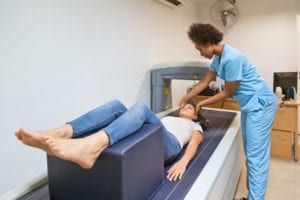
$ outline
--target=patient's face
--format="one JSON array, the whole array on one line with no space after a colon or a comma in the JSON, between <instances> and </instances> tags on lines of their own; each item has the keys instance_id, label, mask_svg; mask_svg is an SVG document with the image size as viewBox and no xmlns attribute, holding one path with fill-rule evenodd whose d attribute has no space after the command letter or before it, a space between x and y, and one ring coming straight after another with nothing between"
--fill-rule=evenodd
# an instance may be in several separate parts
<instances>
[{"instance_id":1,"label":"patient's face","mask_svg":"<svg viewBox=\"0 0 300 200\"><path fill-rule=\"evenodd\" d=\"M179 116L184 118L191 119L191 120L196 119L195 108L192 104L186 104L186 105L180 108Z\"/></svg>"}]
</instances>

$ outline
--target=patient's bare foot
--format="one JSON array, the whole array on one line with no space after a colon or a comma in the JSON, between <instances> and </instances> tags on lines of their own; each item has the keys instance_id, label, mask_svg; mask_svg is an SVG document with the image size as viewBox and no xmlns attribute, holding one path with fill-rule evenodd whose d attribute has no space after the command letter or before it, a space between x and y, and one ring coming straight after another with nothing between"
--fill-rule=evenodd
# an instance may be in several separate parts
<instances>
[{"instance_id":1,"label":"patient's bare foot","mask_svg":"<svg viewBox=\"0 0 300 200\"><path fill-rule=\"evenodd\" d=\"M19 130L15 132L17 139L22 141L26 145L42 149L46 152L51 155L54 155L49 148L44 142L45 139L50 136L52 137L63 138L70 138L72 135L73 131L72 127L68 124L65 125L56 129L54 129L47 131L31 131L24 128L22 128Z\"/></svg>"},{"instance_id":2,"label":"patient's bare foot","mask_svg":"<svg viewBox=\"0 0 300 200\"><path fill-rule=\"evenodd\" d=\"M78 164L82 167L86 169L92 168L96 160L104 149L109 145L109 139L106 133L102 131L100 131L84 138L74 139L66 139L56 138L50 137L45 140L45 142L54 154L58 157L62 159L74 162Z\"/></svg>"},{"instance_id":3,"label":"patient's bare foot","mask_svg":"<svg viewBox=\"0 0 300 200\"><path fill-rule=\"evenodd\" d=\"M22 140L21 131L21 129L15 132L15 136L16 136L18 140Z\"/></svg>"},{"instance_id":4,"label":"patient's bare foot","mask_svg":"<svg viewBox=\"0 0 300 200\"><path fill-rule=\"evenodd\" d=\"M22 128L20 130L15 133L16 137L20 140L25 144L29 146L35 147L43 150L50 155L54 155L51 151L49 147L43 142L45 138L44 138L43 134L38 133L40 132L30 131L26 129Z\"/></svg>"}]
</instances>

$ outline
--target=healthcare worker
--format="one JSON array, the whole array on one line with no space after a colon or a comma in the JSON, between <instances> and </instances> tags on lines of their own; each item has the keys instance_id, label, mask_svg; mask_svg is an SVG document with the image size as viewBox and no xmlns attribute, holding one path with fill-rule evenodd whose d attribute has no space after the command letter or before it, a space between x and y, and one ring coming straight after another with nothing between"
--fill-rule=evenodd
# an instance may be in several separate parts
<instances>
[{"instance_id":1,"label":"healthcare worker","mask_svg":"<svg viewBox=\"0 0 300 200\"><path fill-rule=\"evenodd\" d=\"M223 100L228 97L236 99L240 106L241 112L241 121L243 141L243 145L246 156L248 197L249 200L263 200L265 195L267 184L269 167L270 153L270 134L274 118L277 108L277 100L275 95L262 78L253 64L240 52L227 44L222 43L223 33L210 24L192 24L188 32L189 37L199 51L201 55L209 59L213 58L212 63L208 71L202 80L197 84L193 88L187 95L182 98L181 102L181 106L185 105L187 102L197 95L208 86L210 82L216 80L217 76L225 81L225 89L213 96L197 103L197 112L203 106Z\"/></svg>"}]
</instances>

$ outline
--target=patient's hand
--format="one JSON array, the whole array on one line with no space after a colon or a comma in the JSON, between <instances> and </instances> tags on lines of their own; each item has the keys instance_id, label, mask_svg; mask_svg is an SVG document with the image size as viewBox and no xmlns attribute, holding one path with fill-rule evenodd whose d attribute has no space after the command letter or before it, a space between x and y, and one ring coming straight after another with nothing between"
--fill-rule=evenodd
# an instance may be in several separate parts
<instances>
[{"instance_id":1,"label":"patient's hand","mask_svg":"<svg viewBox=\"0 0 300 200\"><path fill-rule=\"evenodd\" d=\"M186 170L187 164L188 163L184 160L182 159L177 162L169 169L167 173L168 173L167 177L169 181L176 181L181 179Z\"/></svg>"}]
</instances>

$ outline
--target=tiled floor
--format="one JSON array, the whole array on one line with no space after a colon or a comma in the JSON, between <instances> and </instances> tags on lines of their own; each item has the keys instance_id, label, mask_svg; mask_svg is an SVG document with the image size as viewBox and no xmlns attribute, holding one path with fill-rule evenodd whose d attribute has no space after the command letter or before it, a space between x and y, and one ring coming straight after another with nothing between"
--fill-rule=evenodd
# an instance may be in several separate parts
<instances>
[{"instance_id":1,"label":"tiled floor","mask_svg":"<svg viewBox=\"0 0 300 200\"><path fill-rule=\"evenodd\" d=\"M271 157L269 178L267 192L264 200L300 200L300 161L287 160L278 158ZM235 198L246 197L247 194L246 183L245 167L243 164L241 176L239 182L236 193ZM244 156L242 156L242 161L244 165ZM298 146L300 147L300 142L298 142ZM242 155L244 155L243 153L242 151ZM300 149L299 151L300 154Z\"/></svg>"}]
</instances>

